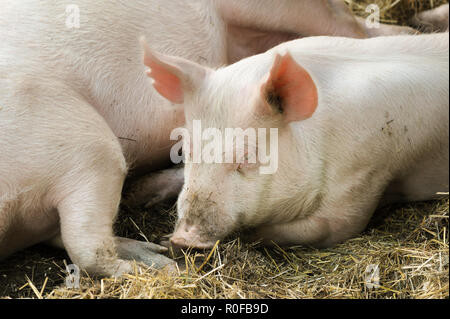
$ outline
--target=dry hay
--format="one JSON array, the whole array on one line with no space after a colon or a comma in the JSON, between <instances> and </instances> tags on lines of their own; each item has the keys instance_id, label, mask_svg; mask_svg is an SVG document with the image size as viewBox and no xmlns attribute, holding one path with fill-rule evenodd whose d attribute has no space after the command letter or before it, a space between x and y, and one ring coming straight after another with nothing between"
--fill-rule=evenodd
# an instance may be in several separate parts
<instances>
[{"instance_id":1,"label":"dry hay","mask_svg":"<svg viewBox=\"0 0 450 319\"><path fill-rule=\"evenodd\" d=\"M0 264L0 296L32 298L449 298L449 268L448 223L449 199L445 200L389 207L378 212L365 232L357 237L333 248L318 250L306 247L270 248L243 242L240 238L227 240L208 252L188 251L176 257L187 265L187 270L175 275L143 269L119 279L82 277L79 290L65 288L65 277L64 264L69 260L65 253L49 248L38 246L18 253ZM170 207L161 206L150 210L132 210L124 206L116 230L119 235L142 240L159 241L163 235L172 231L175 212ZM403 24L416 12L439 5L448 1L379 0L383 22ZM370 289L365 283L367 267L371 265L378 265L380 285ZM357 14L366 15L363 4L374 1L356 1L346 0Z\"/></svg>"},{"instance_id":2,"label":"dry hay","mask_svg":"<svg viewBox=\"0 0 450 319\"><path fill-rule=\"evenodd\" d=\"M448 2L448 0L344 0L350 7L355 14L366 18L370 14L365 11L368 4L377 4L380 9L380 22L383 23L392 24L407 25L409 19L419 12L437 7Z\"/></svg>"}]
</instances>

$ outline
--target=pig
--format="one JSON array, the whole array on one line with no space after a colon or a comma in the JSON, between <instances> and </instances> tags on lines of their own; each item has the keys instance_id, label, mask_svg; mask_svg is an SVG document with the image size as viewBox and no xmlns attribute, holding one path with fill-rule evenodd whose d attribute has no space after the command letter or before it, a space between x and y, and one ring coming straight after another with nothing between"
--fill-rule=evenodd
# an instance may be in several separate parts
<instances>
[{"instance_id":1,"label":"pig","mask_svg":"<svg viewBox=\"0 0 450 319\"><path fill-rule=\"evenodd\" d=\"M70 5L54 0L44 2L32 0L11 1L0 0L0 35L2 42L0 49L0 189L0 260L17 251L38 243L45 242L65 249L73 263L91 274L112 276L133 271L133 259L156 267L173 266L173 262L161 254L166 249L158 245L114 236L112 227L118 208L125 178L144 176L148 172L170 165L170 149L174 142L169 139L171 130L185 123L184 110L159 96L149 84L144 72L138 38L143 34L159 52L183 57L209 68L216 68L266 49L288 39L315 34L366 38L366 32L341 1L271 0L236 1L232 0L176 0L96 1L80 0Z\"/></svg>"},{"instance_id":2,"label":"pig","mask_svg":"<svg viewBox=\"0 0 450 319\"><path fill-rule=\"evenodd\" d=\"M159 93L173 103L182 103L185 111L186 129L192 137L195 121L200 121L203 128L213 128L222 133L228 128L270 128L278 130L277 144L278 168L273 174L261 174L261 160L251 162L248 155L265 145L266 141L259 143L246 142L244 157L239 159L237 143L232 144L234 159L229 163L219 155L219 162L193 161L195 154L186 147L184 182L177 204L178 221L170 241L173 247L209 248L236 230L251 228L250 239L261 240L263 244L296 245L300 244L321 247L330 247L357 235L364 229L377 207L391 203L436 199L449 189L449 41L447 33L425 35L406 35L361 39L334 37L311 37L284 43L262 54L244 59L232 65L216 69L204 67L182 58L160 54L144 43L146 64L150 69L148 73ZM222 139L212 141L217 150L223 150ZM169 82L165 78L177 79Z\"/></svg>"},{"instance_id":3,"label":"pig","mask_svg":"<svg viewBox=\"0 0 450 319\"><path fill-rule=\"evenodd\" d=\"M416 30L403 26L381 24L377 27L370 27L364 18L350 16L348 7L341 1L329 1L327 7L332 8L334 16L338 17L339 22L333 25L343 25L341 20L348 21L347 26L334 30L336 36L347 30L353 30L351 37L358 38L385 36L403 34L418 34L422 32L430 33L435 32L448 32L448 24L449 8L448 4L422 12L412 17L409 22ZM183 167L179 167L150 173L131 185L127 201L130 205L134 203L143 204L148 207L177 198L184 182ZM247 56L263 52L265 48L281 42L291 40L299 35L288 33L273 32L269 33L243 27L243 23L237 26L232 24L234 16L230 14L227 18L230 22L227 29L229 42L228 51L229 62L235 62ZM325 32L317 29L309 35L318 35ZM158 188L152 188L147 185L157 184ZM317 1L316 5L322 2ZM312 22L312 27L316 26Z\"/></svg>"}]
</instances>

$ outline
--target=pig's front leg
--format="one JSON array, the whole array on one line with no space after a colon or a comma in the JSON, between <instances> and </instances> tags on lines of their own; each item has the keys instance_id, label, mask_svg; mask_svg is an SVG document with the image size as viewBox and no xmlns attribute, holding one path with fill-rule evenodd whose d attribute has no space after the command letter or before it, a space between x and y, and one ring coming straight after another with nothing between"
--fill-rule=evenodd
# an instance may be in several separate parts
<instances>
[{"instance_id":1,"label":"pig's front leg","mask_svg":"<svg viewBox=\"0 0 450 319\"><path fill-rule=\"evenodd\" d=\"M292 221L292 222L276 224L270 224L261 226L251 231L251 233L246 236L246 239L250 241L261 241L262 244L270 246L274 244L281 245L296 245L300 244L304 245L323 246L331 232L328 220L322 218L308 217L308 218Z\"/></svg>"},{"instance_id":2,"label":"pig's front leg","mask_svg":"<svg viewBox=\"0 0 450 319\"><path fill-rule=\"evenodd\" d=\"M361 232L365 227L370 219L371 215L367 218L351 220L314 216L309 217L282 224L265 225L257 228L253 234L247 237L251 241L260 241L265 245L273 245L274 243L285 246L290 245L307 245L319 248L331 247L337 244L355 236Z\"/></svg>"},{"instance_id":3,"label":"pig's front leg","mask_svg":"<svg viewBox=\"0 0 450 319\"><path fill-rule=\"evenodd\" d=\"M184 167L181 165L167 169L153 172L138 178L132 181L129 181L125 191L123 202L130 207L145 205L147 208L172 199L176 199L181 190L184 182Z\"/></svg>"},{"instance_id":4,"label":"pig's front leg","mask_svg":"<svg viewBox=\"0 0 450 319\"><path fill-rule=\"evenodd\" d=\"M274 243L281 245L308 245L320 248L330 247L358 235L365 229L378 204L378 198L366 195L381 194L381 187L376 188L378 191L373 190L364 195L362 189L358 192L352 188L346 190L345 186L342 195L324 201L320 208L311 215L285 223L273 224L267 224L257 228L253 234L247 238L254 241L262 240L263 244L270 245Z\"/></svg>"}]
</instances>

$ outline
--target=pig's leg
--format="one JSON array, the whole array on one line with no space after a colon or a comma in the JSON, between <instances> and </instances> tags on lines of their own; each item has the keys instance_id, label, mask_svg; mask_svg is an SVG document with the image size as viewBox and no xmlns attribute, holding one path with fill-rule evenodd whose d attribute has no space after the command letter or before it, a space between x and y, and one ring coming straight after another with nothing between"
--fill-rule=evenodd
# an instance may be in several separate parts
<instances>
[{"instance_id":1,"label":"pig's leg","mask_svg":"<svg viewBox=\"0 0 450 319\"><path fill-rule=\"evenodd\" d=\"M318 0L313 1L301 0L251 0L247 1L235 0L216 0L219 12L227 24L228 57L229 63L233 63L243 58L264 52L281 43L305 36L324 35L331 35L361 38L367 37L364 29L357 22L346 4L341 0L336 1Z\"/></svg>"},{"instance_id":2,"label":"pig's leg","mask_svg":"<svg viewBox=\"0 0 450 319\"><path fill-rule=\"evenodd\" d=\"M125 174L112 161L108 164L108 168L89 170L84 175L76 177L76 183L72 184L70 180L66 181L64 187L75 190L61 200L57 208L59 212L62 241L73 263L90 273L115 276L131 272L133 268L132 262L118 258L117 249L112 230L120 199L122 184Z\"/></svg>"},{"instance_id":3,"label":"pig's leg","mask_svg":"<svg viewBox=\"0 0 450 319\"><path fill-rule=\"evenodd\" d=\"M357 235L365 228L372 214L367 215L362 215L362 218L356 217L338 219L334 217L320 217L314 215L303 219L295 220L289 223L268 225L256 229L254 234L250 235L249 239L254 241L261 240L263 244L270 245L274 243L281 245L309 245L320 248L325 247L330 247Z\"/></svg>"},{"instance_id":4,"label":"pig's leg","mask_svg":"<svg viewBox=\"0 0 450 319\"><path fill-rule=\"evenodd\" d=\"M145 205L146 207L150 207L168 200L175 199L179 194L182 188L184 181L184 170L183 166L175 166L175 167L150 173L144 176L140 177L136 180L130 181L126 188L123 202L130 206L136 206Z\"/></svg>"},{"instance_id":5,"label":"pig's leg","mask_svg":"<svg viewBox=\"0 0 450 319\"><path fill-rule=\"evenodd\" d=\"M261 240L263 245L271 245L275 243L279 245L294 245L298 244L309 245L317 245L324 242L329 235L330 231L329 223L326 219L309 217L307 218L286 223L276 224L271 224L258 227L246 236L249 241L257 241Z\"/></svg>"},{"instance_id":6,"label":"pig's leg","mask_svg":"<svg viewBox=\"0 0 450 319\"><path fill-rule=\"evenodd\" d=\"M77 186L77 190L62 201L58 207L60 216L62 241L72 261L90 273L112 275L116 276L133 271L133 266L131 259L156 267L162 267L174 263L170 259L156 253L161 251L156 245L114 237L112 233L114 218L118 208L121 192L123 178L116 174L102 171L101 177L91 173L82 184Z\"/></svg>"},{"instance_id":7,"label":"pig's leg","mask_svg":"<svg viewBox=\"0 0 450 319\"><path fill-rule=\"evenodd\" d=\"M441 6L434 9L422 12L415 16L410 20L410 24L417 28L423 32L444 32L449 31L449 4L445 4Z\"/></svg>"},{"instance_id":8,"label":"pig's leg","mask_svg":"<svg viewBox=\"0 0 450 319\"><path fill-rule=\"evenodd\" d=\"M382 194L386 186L385 180L384 176L377 176L373 178L364 177L368 175L349 174L350 179L343 179L339 184L332 187L337 190L324 199L320 207L311 215L290 222L270 225L264 225L259 228L249 237L254 240L262 239L264 244L270 244L272 241L280 245L303 244L319 247L329 247L337 244L358 235L364 230L377 207Z\"/></svg>"},{"instance_id":9,"label":"pig's leg","mask_svg":"<svg viewBox=\"0 0 450 319\"><path fill-rule=\"evenodd\" d=\"M226 22L231 25L245 27L262 30L293 33L301 35L334 35L365 38L366 36L363 29L358 25L349 9L342 0L317 0L313 1L305 0L249 0L245 1L237 0L216 0L219 11Z\"/></svg>"},{"instance_id":10,"label":"pig's leg","mask_svg":"<svg viewBox=\"0 0 450 319\"><path fill-rule=\"evenodd\" d=\"M121 192L126 172L126 165L120 147L111 147L108 139L104 138L97 141L95 149L89 148L84 157L88 159L89 167L79 169L63 177L58 185L55 185L57 190L70 190L59 194L60 200L57 206L60 218L60 225L62 241L72 261L80 267L90 273L118 276L133 271L134 262L124 259L131 257L150 265L159 266L170 263L167 258L157 255L154 251L156 246L145 243L137 243L133 245L131 240L118 239L113 236L113 225L121 197ZM101 157L108 160L108 166L102 160L98 160L98 156L89 152L100 153ZM104 146L100 141L105 140Z\"/></svg>"}]
</instances>

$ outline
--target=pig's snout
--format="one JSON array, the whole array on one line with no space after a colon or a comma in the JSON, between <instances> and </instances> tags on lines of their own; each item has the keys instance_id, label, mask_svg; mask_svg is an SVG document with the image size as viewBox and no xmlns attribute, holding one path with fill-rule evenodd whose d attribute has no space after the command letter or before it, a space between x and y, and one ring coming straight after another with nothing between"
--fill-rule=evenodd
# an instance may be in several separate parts
<instances>
[{"instance_id":1,"label":"pig's snout","mask_svg":"<svg viewBox=\"0 0 450 319\"><path fill-rule=\"evenodd\" d=\"M216 242L207 240L207 242L203 239L197 226L190 226L185 223L181 223L177 228L170 240L171 245L176 248L192 248L205 249L212 248Z\"/></svg>"},{"instance_id":2,"label":"pig's snout","mask_svg":"<svg viewBox=\"0 0 450 319\"><path fill-rule=\"evenodd\" d=\"M205 249L212 248L218 240L225 238L231 232L236 228L237 224L236 220L230 212L225 208L216 204L221 201L217 196L218 193L197 191L195 192L191 190L190 192L184 191L180 194L177 205L178 217L178 221L174 233L170 239L172 246L180 248L192 248Z\"/></svg>"}]
</instances>

